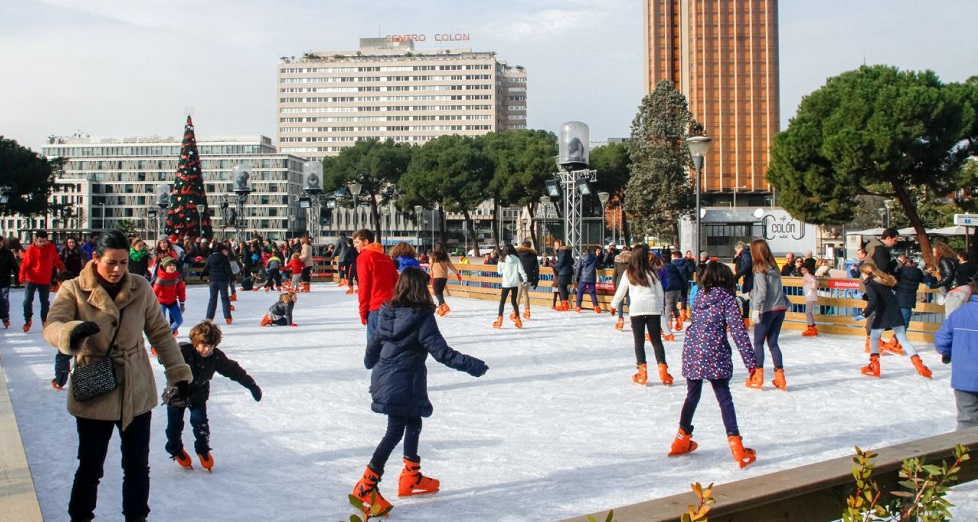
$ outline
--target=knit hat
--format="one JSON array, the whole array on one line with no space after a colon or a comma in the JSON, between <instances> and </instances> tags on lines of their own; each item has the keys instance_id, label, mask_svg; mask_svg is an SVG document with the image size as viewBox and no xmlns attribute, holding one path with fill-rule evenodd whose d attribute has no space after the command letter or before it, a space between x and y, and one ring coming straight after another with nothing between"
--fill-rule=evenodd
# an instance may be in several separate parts
<instances>
[{"instance_id":1,"label":"knit hat","mask_svg":"<svg viewBox=\"0 0 978 522\"><path fill-rule=\"evenodd\" d=\"M167 266L171 264L175 266L176 262L173 258L168 256L168 257L163 258L162 262L161 263L161 267L165 268Z\"/></svg>"}]
</instances>

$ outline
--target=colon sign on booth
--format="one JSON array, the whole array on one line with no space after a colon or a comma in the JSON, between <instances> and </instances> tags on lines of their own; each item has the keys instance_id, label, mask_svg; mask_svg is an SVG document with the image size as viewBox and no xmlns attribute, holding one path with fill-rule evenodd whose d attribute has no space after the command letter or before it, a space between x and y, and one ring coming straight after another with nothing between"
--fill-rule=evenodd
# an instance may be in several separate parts
<instances>
[{"instance_id":1,"label":"colon sign on booth","mask_svg":"<svg viewBox=\"0 0 978 522\"><path fill-rule=\"evenodd\" d=\"M764 238L768 243L771 249L776 255L789 252L798 253L816 250L816 229L815 225L804 223L794 218L782 209L759 209L754 210L754 217L761 221Z\"/></svg>"}]
</instances>

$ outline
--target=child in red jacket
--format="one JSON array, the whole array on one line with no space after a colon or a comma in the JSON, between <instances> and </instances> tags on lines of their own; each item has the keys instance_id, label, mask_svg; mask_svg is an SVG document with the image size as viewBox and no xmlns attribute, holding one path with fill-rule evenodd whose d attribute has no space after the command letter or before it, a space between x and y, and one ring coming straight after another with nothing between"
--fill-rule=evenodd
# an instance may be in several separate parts
<instances>
[{"instance_id":1,"label":"child in red jacket","mask_svg":"<svg viewBox=\"0 0 978 522\"><path fill-rule=\"evenodd\" d=\"M305 264L301 261L299 253L293 253L288 264L286 266L291 272L291 288L296 291L299 290L301 283L301 275L302 271L305 267Z\"/></svg>"},{"instance_id":2,"label":"child in red jacket","mask_svg":"<svg viewBox=\"0 0 978 522\"><path fill-rule=\"evenodd\" d=\"M165 257L161 263L153 288L165 317L169 312L169 321L172 333L175 337L183 321L182 314L185 309L186 294L185 289L185 283L181 275L177 270L176 261L171 257Z\"/></svg>"}]
</instances>

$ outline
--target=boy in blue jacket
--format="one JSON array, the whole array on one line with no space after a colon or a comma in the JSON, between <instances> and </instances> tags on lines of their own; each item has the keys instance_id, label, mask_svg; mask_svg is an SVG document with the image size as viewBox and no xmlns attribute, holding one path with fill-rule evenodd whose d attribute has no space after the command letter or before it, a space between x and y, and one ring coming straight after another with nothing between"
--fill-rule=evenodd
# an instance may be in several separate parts
<instances>
[{"instance_id":1,"label":"boy in blue jacket","mask_svg":"<svg viewBox=\"0 0 978 522\"><path fill-rule=\"evenodd\" d=\"M955 391L957 410L957 430L964 430L978 425L978 280L972 279L969 284L972 296L967 303L949 315L934 336L935 349L942 355L942 362L952 364L951 386Z\"/></svg>"}]
</instances>

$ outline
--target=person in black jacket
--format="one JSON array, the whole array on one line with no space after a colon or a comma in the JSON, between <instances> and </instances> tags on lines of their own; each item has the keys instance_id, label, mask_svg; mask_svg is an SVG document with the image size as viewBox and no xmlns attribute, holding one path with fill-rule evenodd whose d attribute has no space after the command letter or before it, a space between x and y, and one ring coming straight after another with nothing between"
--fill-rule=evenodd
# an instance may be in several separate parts
<instances>
[{"instance_id":1,"label":"person in black jacket","mask_svg":"<svg viewBox=\"0 0 978 522\"><path fill-rule=\"evenodd\" d=\"M240 384L249 390L256 402L262 399L262 391L251 376L235 361L227 357L223 351L217 348L221 341L222 335L220 328L208 319L193 327L190 333L191 343L178 343L185 361L192 370L193 378L182 401L167 401L166 450L177 463L186 468L192 468L191 459L183 447L182 434L184 423L184 411L190 408L190 422L195 439L194 447L202 466L210 472L214 464L210 443L210 430L206 407L210 389L210 381L216 372Z\"/></svg>"},{"instance_id":2,"label":"person in black jacket","mask_svg":"<svg viewBox=\"0 0 978 522\"><path fill-rule=\"evenodd\" d=\"M869 376L880 377L879 352L879 342L882 332L886 329L892 329L895 337L902 346L903 352L910 356L910 359L918 374L926 378L930 378L932 373L922 362L914 347L907 337L903 318L896 300L893 289L897 282L894 276L882 272L870 261L866 261L860 267L868 303L862 314L856 317L857 321L870 317L870 346L871 352L869 364L861 368L861 374Z\"/></svg>"},{"instance_id":3,"label":"person in black jacket","mask_svg":"<svg viewBox=\"0 0 978 522\"><path fill-rule=\"evenodd\" d=\"M71 273L72 278L77 277L80 273L82 268L91 256L85 259L85 254L74 237L68 237L64 246L58 254L66 268L66 271Z\"/></svg>"},{"instance_id":4,"label":"person in black jacket","mask_svg":"<svg viewBox=\"0 0 978 522\"><path fill-rule=\"evenodd\" d=\"M216 313L217 300L220 295L225 322L230 325L232 321L228 291L229 287L229 282L232 276L232 271L227 253L227 247L223 244L218 244L214 250L207 258L203 273L209 277L209 286L210 294L206 312L206 319L213 320Z\"/></svg>"},{"instance_id":5,"label":"person in black jacket","mask_svg":"<svg viewBox=\"0 0 978 522\"><path fill-rule=\"evenodd\" d=\"M919 289L919 285L924 281L925 277L923 271L919 268L913 259L908 257L903 260L903 266L897 271L896 275L897 283L895 289L895 295L897 304L900 309L904 321L904 325L908 330L910 320L917 301L917 293Z\"/></svg>"},{"instance_id":6,"label":"person in black jacket","mask_svg":"<svg viewBox=\"0 0 978 522\"><path fill-rule=\"evenodd\" d=\"M963 251L959 251L957 255L959 263L955 271L955 282L954 287L968 285L978 272L978 263L969 260L969 255Z\"/></svg>"},{"instance_id":7,"label":"person in black jacket","mask_svg":"<svg viewBox=\"0 0 978 522\"><path fill-rule=\"evenodd\" d=\"M536 250L532 248L532 244L530 240L524 240L521 245L516 250L517 255L527 275L528 280L520 283L517 301L524 304L524 311L522 315L525 320L531 318L530 305L530 297L529 293L531 288L535 290L539 284L540 270L540 265Z\"/></svg>"},{"instance_id":8,"label":"person in black jacket","mask_svg":"<svg viewBox=\"0 0 978 522\"><path fill-rule=\"evenodd\" d=\"M6 246L6 238L0 235L0 318L5 329L9 327L9 292L11 284L11 273L16 277L19 272L19 265L16 258L11 250Z\"/></svg>"},{"instance_id":9,"label":"person in black jacket","mask_svg":"<svg viewBox=\"0 0 978 522\"><path fill-rule=\"evenodd\" d=\"M742 295L749 295L753 287L754 277L753 266L750 249L744 241L739 241L735 246L735 254L733 260L735 267L735 279L740 282L741 287L740 291ZM742 303L742 316L746 326L750 326L750 308L747 299L741 299Z\"/></svg>"},{"instance_id":10,"label":"person in black jacket","mask_svg":"<svg viewBox=\"0 0 978 522\"><path fill-rule=\"evenodd\" d=\"M404 467L399 478L398 493L400 497L439 492L440 481L421 475L418 447L423 417L429 417L434 410L427 393L427 371L425 363L429 353L437 362L479 378L487 372L488 366L481 360L452 350L440 332L434 315L435 306L428 288L429 275L421 269L408 267L399 275L391 300L381 306L378 322L368 341L364 358L365 368L372 369L370 389L372 411L388 416L386 433L377 447L361 478L354 487L353 494L364 503L365 512L376 510L386 514L393 507L380 493L377 485L384 473L385 466L396 445L403 439Z\"/></svg>"},{"instance_id":11,"label":"person in black jacket","mask_svg":"<svg viewBox=\"0 0 978 522\"><path fill-rule=\"evenodd\" d=\"M557 287L561 302L555 309L558 311L569 311L569 292L568 288L571 283L573 278L575 262L573 256L573 252L569 246L564 245L562 241L558 239L554 241L554 248L556 259L553 268L557 282Z\"/></svg>"}]
</instances>

